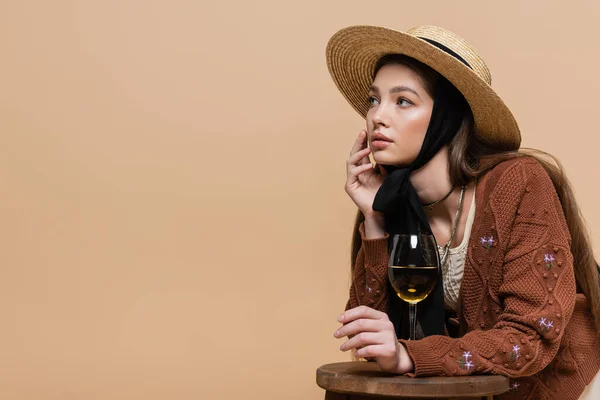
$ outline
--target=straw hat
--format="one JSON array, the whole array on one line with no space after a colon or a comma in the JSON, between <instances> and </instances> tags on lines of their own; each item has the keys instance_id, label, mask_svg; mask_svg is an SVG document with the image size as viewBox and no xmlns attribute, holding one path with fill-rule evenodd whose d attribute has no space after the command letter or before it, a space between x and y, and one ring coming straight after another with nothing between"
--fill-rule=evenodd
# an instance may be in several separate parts
<instances>
[{"instance_id":1,"label":"straw hat","mask_svg":"<svg viewBox=\"0 0 600 400\"><path fill-rule=\"evenodd\" d=\"M342 29L333 35L328 43L326 51L328 69L336 85L347 100L358 113L365 117L370 106L367 93L372 82L375 64L380 57L387 54L402 54L412 57L433 68L451 82L464 96L473 112L477 134L489 144L502 149L510 150L519 148L521 140L520 132L516 121L509 109L491 87L491 73L474 48L455 33L439 27L426 25L413 28L405 32L374 26L353 26Z\"/></svg>"}]
</instances>

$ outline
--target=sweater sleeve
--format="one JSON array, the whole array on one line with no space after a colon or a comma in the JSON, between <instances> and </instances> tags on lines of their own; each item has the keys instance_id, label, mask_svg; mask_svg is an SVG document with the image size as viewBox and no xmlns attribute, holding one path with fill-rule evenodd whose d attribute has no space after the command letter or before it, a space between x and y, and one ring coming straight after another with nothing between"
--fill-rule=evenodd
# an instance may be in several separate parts
<instances>
[{"instance_id":1,"label":"sweater sleeve","mask_svg":"<svg viewBox=\"0 0 600 400\"><path fill-rule=\"evenodd\" d=\"M389 235L387 232L383 238L366 239L365 234L364 222L359 225L359 231L361 238L361 246L357 255L355 264L353 267L352 281L349 295L349 299L346 305L346 310L362 305L376 309L380 311L387 312L387 288L388 252L388 241Z\"/></svg>"},{"instance_id":2,"label":"sweater sleeve","mask_svg":"<svg viewBox=\"0 0 600 400\"><path fill-rule=\"evenodd\" d=\"M512 377L529 376L537 373L550 363L557 353L564 331L574 309L576 292L572 255L570 251L570 237L562 209L552 182L542 166L537 163L521 163L516 172L522 175L524 179L515 179L519 187L513 189L518 194L513 201L516 211L513 215L499 266L502 270L503 279L498 290L500 314L494 326L486 330L471 330L459 339L440 336L432 336L416 341L401 341L406 347L414 363L415 369L413 376L451 376L475 374L498 374ZM507 207L495 207L492 198L490 211L496 214L506 212ZM502 194L505 206L507 196ZM504 217L496 216L497 221Z\"/></svg>"}]
</instances>

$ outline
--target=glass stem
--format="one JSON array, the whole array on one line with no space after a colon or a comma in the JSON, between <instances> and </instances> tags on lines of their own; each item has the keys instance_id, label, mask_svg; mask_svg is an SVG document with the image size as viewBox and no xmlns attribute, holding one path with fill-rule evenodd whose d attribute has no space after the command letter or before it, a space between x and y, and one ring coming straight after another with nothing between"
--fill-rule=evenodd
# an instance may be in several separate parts
<instances>
[{"instance_id":1,"label":"glass stem","mask_svg":"<svg viewBox=\"0 0 600 400\"><path fill-rule=\"evenodd\" d=\"M416 321L417 307L417 303L409 303L409 322L410 336L410 340L415 340L416 338Z\"/></svg>"}]
</instances>

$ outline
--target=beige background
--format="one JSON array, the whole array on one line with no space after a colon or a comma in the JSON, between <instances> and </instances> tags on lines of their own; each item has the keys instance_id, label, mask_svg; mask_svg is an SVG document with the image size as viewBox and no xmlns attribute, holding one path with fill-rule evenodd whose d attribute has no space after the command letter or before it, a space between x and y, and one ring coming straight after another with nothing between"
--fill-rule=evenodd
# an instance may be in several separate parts
<instances>
[{"instance_id":1,"label":"beige background","mask_svg":"<svg viewBox=\"0 0 600 400\"><path fill-rule=\"evenodd\" d=\"M597 208L598 144L600 3L592 1L551 2L545 1L360 2L284 1L39 1L0 1L0 266L0 399L322 399L323 392L313 383L318 365L349 359L332 335L346 300L349 271L349 244L355 207L344 193L345 162L354 139L364 123L336 90L328 74L324 56L326 41L337 30L351 24L375 24L402 29L425 23L443 25L466 37L480 52L494 74L493 85L510 106L521 125L525 145L547 150L563 160L595 238L595 251L600 249L600 213Z\"/></svg>"}]
</instances>

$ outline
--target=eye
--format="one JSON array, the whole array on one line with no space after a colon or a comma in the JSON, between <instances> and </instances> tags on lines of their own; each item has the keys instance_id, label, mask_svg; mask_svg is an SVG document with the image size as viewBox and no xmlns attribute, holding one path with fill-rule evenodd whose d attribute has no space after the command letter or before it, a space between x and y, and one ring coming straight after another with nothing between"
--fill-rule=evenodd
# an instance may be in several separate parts
<instances>
[{"instance_id":1,"label":"eye","mask_svg":"<svg viewBox=\"0 0 600 400\"><path fill-rule=\"evenodd\" d=\"M371 106L379 104L379 101L373 96L369 96L368 99L368 101Z\"/></svg>"},{"instance_id":2,"label":"eye","mask_svg":"<svg viewBox=\"0 0 600 400\"><path fill-rule=\"evenodd\" d=\"M407 99L402 97L400 99L399 97L397 104L404 107L404 106L408 106L414 104Z\"/></svg>"}]
</instances>

